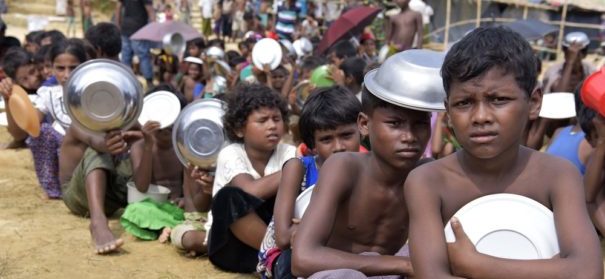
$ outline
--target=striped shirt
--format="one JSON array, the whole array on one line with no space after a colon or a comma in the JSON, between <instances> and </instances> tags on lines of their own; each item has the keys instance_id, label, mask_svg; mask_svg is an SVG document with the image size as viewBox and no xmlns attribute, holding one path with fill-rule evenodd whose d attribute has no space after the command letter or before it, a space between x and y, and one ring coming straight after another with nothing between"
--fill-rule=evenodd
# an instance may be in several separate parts
<instances>
[{"instance_id":1,"label":"striped shirt","mask_svg":"<svg viewBox=\"0 0 605 279\"><path fill-rule=\"evenodd\" d=\"M290 7L283 5L278 8L277 18L276 22L276 30L280 38L281 39L285 39L292 40L292 35L294 32L299 19L300 9L294 6Z\"/></svg>"}]
</instances>

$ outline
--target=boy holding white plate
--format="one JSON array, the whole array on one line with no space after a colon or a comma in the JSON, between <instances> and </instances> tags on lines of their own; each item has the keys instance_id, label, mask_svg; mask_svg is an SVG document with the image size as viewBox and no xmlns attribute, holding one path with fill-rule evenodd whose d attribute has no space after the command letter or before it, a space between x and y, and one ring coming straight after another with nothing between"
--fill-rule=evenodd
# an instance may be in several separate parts
<instances>
[{"instance_id":1,"label":"boy holding white plate","mask_svg":"<svg viewBox=\"0 0 605 279\"><path fill-rule=\"evenodd\" d=\"M535 57L530 46L521 36L505 27L478 28L466 36L448 52L441 70L446 94L446 107L454 131L463 149L449 156L415 169L408 177L404 187L410 218L410 253L416 278L603 278L603 267L598 238L587 214L581 177L577 170L569 162L521 146L523 132L528 120L537 118L540 108L542 94L536 87ZM498 193L516 194L535 200L554 212L554 220L560 253L551 258L532 260L519 260L499 258L479 253L463 229L470 232L475 228L469 224L463 224L453 215L464 205L483 196ZM443 227L450 221L455 237L455 243L446 243ZM526 216L515 216L517 223L521 223ZM507 245L510 239L502 239L499 244ZM494 212L503 209L494 207Z\"/></svg>"}]
</instances>

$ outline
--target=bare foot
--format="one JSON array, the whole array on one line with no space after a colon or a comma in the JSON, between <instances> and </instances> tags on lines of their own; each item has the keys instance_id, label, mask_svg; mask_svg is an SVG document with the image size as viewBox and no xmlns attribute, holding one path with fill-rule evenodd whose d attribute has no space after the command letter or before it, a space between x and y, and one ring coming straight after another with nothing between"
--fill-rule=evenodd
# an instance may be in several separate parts
<instances>
[{"instance_id":1,"label":"bare foot","mask_svg":"<svg viewBox=\"0 0 605 279\"><path fill-rule=\"evenodd\" d=\"M93 240L95 242L96 252L98 254L106 254L117 250L125 242L120 238L115 238L108 225L106 221L95 221L97 222L91 220L90 229Z\"/></svg>"},{"instance_id":2,"label":"bare foot","mask_svg":"<svg viewBox=\"0 0 605 279\"><path fill-rule=\"evenodd\" d=\"M169 227L164 227L158 239L160 243L165 243L169 241L171 232L172 229Z\"/></svg>"},{"instance_id":3,"label":"bare foot","mask_svg":"<svg viewBox=\"0 0 605 279\"><path fill-rule=\"evenodd\" d=\"M189 256L195 256L199 254L203 254L207 253L207 247L204 245L205 233L204 231L197 231L193 230L195 231L190 231L185 233L182 238L182 243L183 247Z\"/></svg>"}]
</instances>

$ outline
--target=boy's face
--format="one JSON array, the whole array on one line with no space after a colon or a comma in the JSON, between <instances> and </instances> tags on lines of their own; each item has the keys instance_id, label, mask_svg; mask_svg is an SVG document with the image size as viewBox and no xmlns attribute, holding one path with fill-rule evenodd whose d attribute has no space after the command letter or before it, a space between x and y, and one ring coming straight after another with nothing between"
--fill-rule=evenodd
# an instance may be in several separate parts
<instances>
[{"instance_id":1,"label":"boy's face","mask_svg":"<svg viewBox=\"0 0 605 279\"><path fill-rule=\"evenodd\" d=\"M285 84L286 75L283 71L279 70L271 73L272 80L274 89L279 89L283 88L284 82Z\"/></svg>"},{"instance_id":2,"label":"boy's face","mask_svg":"<svg viewBox=\"0 0 605 279\"><path fill-rule=\"evenodd\" d=\"M409 4L410 0L397 0L396 2L397 6L401 8L402 9L407 8Z\"/></svg>"},{"instance_id":3,"label":"boy's face","mask_svg":"<svg viewBox=\"0 0 605 279\"><path fill-rule=\"evenodd\" d=\"M200 57L201 53L201 49L196 46L198 45L193 44L189 44L188 49L189 55L195 57Z\"/></svg>"},{"instance_id":4,"label":"boy's face","mask_svg":"<svg viewBox=\"0 0 605 279\"><path fill-rule=\"evenodd\" d=\"M37 90L40 86L42 82L42 78L38 70L38 67L34 64L27 64L21 66L17 68L15 75L16 83L23 87L24 89L28 90Z\"/></svg>"},{"instance_id":5,"label":"boy's face","mask_svg":"<svg viewBox=\"0 0 605 279\"><path fill-rule=\"evenodd\" d=\"M411 170L416 164L423 153L431 134L430 113L421 111L413 110L401 107L390 106L386 107L376 107L370 116L361 112L358 121L359 128L362 135L369 135L370 141L372 145L372 152L382 159L388 164L399 170Z\"/></svg>"},{"instance_id":6,"label":"boy's face","mask_svg":"<svg viewBox=\"0 0 605 279\"><path fill-rule=\"evenodd\" d=\"M284 134L285 128L281 112L278 108L272 108L262 107L251 112L248 116L245 124L243 128L237 131L236 135L244 140L245 145L253 149L265 152L270 152L274 150Z\"/></svg>"},{"instance_id":7,"label":"boy's face","mask_svg":"<svg viewBox=\"0 0 605 279\"><path fill-rule=\"evenodd\" d=\"M337 126L335 129L319 130L314 131L314 151L322 161L325 160L334 153L343 152L355 152L359 151L360 141L360 136L357 123L352 123L350 124Z\"/></svg>"},{"instance_id":8,"label":"boy's face","mask_svg":"<svg viewBox=\"0 0 605 279\"><path fill-rule=\"evenodd\" d=\"M536 119L540 109L541 99L541 91L535 90L529 99L526 94L518 85L512 72L505 74L500 68L492 68L482 76L465 82L456 82L452 83L446 106L451 123L458 140L466 152L475 157L484 159L496 157L507 151L516 152L521 140L528 119Z\"/></svg>"},{"instance_id":9,"label":"boy's face","mask_svg":"<svg viewBox=\"0 0 605 279\"><path fill-rule=\"evenodd\" d=\"M162 148L170 148L172 145L172 126L170 126L165 128L158 130L156 134L155 135L157 143L157 145L161 147Z\"/></svg>"},{"instance_id":10,"label":"boy's face","mask_svg":"<svg viewBox=\"0 0 605 279\"><path fill-rule=\"evenodd\" d=\"M188 76L189 76L194 79L198 79L201 74L201 66L198 64L193 63L189 63L188 70Z\"/></svg>"}]
</instances>

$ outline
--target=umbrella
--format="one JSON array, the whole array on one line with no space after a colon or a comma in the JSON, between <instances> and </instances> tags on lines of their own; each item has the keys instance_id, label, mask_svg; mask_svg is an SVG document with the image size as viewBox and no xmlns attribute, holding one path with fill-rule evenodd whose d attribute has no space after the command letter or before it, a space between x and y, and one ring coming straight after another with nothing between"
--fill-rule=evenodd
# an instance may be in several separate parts
<instances>
[{"instance_id":1,"label":"umbrella","mask_svg":"<svg viewBox=\"0 0 605 279\"><path fill-rule=\"evenodd\" d=\"M196 38L202 37L200 33L194 28L180 21L166 21L161 23L157 22L152 22L146 25L130 36L130 39L137 40L148 40L156 42L162 42L165 35L176 32L180 33L186 41Z\"/></svg>"},{"instance_id":2,"label":"umbrella","mask_svg":"<svg viewBox=\"0 0 605 279\"><path fill-rule=\"evenodd\" d=\"M321 54L338 41L344 38L361 33L363 29L371 23L381 10L381 9L363 6L361 7L352 8L343 14L329 26L318 46L317 53Z\"/></svg>"},{"instance_id":3,"label":"umbrella","mask_svg":"<svg viewBox=\"0 0 605 279\"><path fill-rule=\"evenodd\" d=\"M558 31L558 28L554 26L539 20L533 19L526 19L524 20L520 20L504 24L506 26L518 33L527 40L530 41L537 40L542 38L546 35Z\"/></svg>"}]
</instances>

